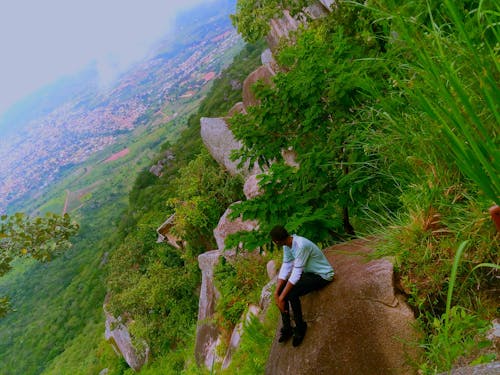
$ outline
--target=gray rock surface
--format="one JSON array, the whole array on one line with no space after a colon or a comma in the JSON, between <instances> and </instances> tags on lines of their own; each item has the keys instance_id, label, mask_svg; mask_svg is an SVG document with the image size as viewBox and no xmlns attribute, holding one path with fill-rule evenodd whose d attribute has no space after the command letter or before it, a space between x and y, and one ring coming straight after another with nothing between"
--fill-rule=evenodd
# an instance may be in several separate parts
<instances>
[{"instance_id":1,"label":"gray rock surface","mask_svg":"<svg viewBox=\"0 0 500 375\"><path fill-rule=\"evenodd\" d=\"M243 90L242 95L245 108L256 105L259 103L255 96L253 92L253 85L259 81L261 81L266 84L271 85L272 83L272 78L275 74L273 70L267 65L262 65L249 75L245 80L243 84Z\"/></svg>"},{"instance_id":2,"label":"gray rock surface","mask_svg":"<svg viewBox=\"0 0 500 375\"><path fill-rule=\"evenodd\" d=\"M269 21L270 30L266 38L267 43L271 50L275 51L282 39L288 39L290 32L297 30L301 22L296 19L290 15L288 11L284 11L282 17L273 19Z\"/></svg>"},{"instance_id":3,"label":"gray rock surface","mask_svg":"<svg viewBox=\"0 0 500 375\"><path fill-rule=\"evenodd\" d=\"M296 375L315 374L390 375L412 374L412 369L404 363L407 356L414 357L416 353L414 348L404 343L416 341L416 334L412 328L414 321L414 315L402 296L395 293L392 264L386 260L376 260L368 261L364 255L370 252L369 243L362 240L357 240L327 248L325 252L336 273L334 281L321 290L302 297L303 313L308 326L307 334L301 346L294 348L290 342L284 345L274 340L266 370L268 375L292 374Z\"/></svg>"},{"instance_id":4,"label":"gray rock surface","mask_svg":"<svg viewBox=\"0 0 500 375\"><path fill-rule=\"evenodd\" d=\"M261 172L250 175L250 176L247 177L244 184L243 189L244 194L247 199L251 199L261 194L262 194L262 192L258 184L260 179L258 176Z\"/></svg>"},{"instance_id":5,"label":"gray rock surface","mask_svg":"<svg viewBox=\"0 0 500 375\"><path fill-rule=\"evenodd\" d=\"M500 375L500 361L490 363L473 366L464 367L453 369L451 371L439 374L440 375Z\"/></svg>"},{"instance_id":6,"label":"gray rock surface","mask_svg":"<svg viewBox=\"0 0 500 375\"><path fill-rule=\"evenodd\" d=\"M220 118L208 118L202 117L200 121L201 127L201 136L204 144L214 159L228 171L231 175L235 175L246 172L238 169L238 161L231 161L230 156L232 151L241 148L241 143L236 140L224 119Z\"/></svg>"},{"instance_id":7,"label":"gray rock surface","mask_svg":"<svg viewBox=\"0 0 500 375\"><path fill-rule=\"evenodd\" d=\"M214 284L214 268L217 264L221 255L220 250L213 250L199 255L198 258L199 267L202 273L202 281L199 300L198 321L195 346L195 357L198 364L200 365L204 364L207 368L211 368L212 364L221 360L217 353L216 348L220 341L220 330L210 319L213 315L215 311L216 302L220 295Z\"/></svg>"},{"instance_id":8,"label":"gray rock surface","mask_svg":"<svg viewBox=\"0 0 500 375\"><path fill-rule=\"evenodd\" d=\"M319 0L320 3L327 9L331 11L335 3L335 1L333 0Z\"/></svg>"},{"instance_id":9,"label":"gray rock surface","mask_svg":"<svg viewBox=\"0 0 500 375\"><path fill-rule=\"evenodd\" d=\"M137 350L133 344L131 336L125 324L123 324L120 317L116 318L113 316L104 308L105 315L106 319L105 324L105 339L110 342L116 352L123 357L129 366L136 371L139 371L143 365L147 363L149 356L149 348L146 343L142 341L143 350Z\"/></svg>"},{"instance_id":10,"label":"gray rock surface","mask_svg":"<svg viewBox=\"0 0 500 375\"><path fill-rule=\"evenodd\" d=\"M257 228L258 224L256 220L248 221L250 220L245 221L240 217L230 221L229 216L232 211L230 206L224 213L219 220L217 227L213 231L216 242L219 250L225 250L225 241L227 237L231 234L241 231L251 231Z\"/></svg>"}]
</instances>

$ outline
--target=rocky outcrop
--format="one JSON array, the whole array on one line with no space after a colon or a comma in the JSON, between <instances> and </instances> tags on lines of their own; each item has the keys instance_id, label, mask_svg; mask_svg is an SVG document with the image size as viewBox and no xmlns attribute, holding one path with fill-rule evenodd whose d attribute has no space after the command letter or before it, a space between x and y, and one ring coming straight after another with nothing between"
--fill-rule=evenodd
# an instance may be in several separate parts
<instances>
[{"instance_id":1,"label":"rocky outcrop","mask_svg":"<svg viewBox=\"0 0 500 375\"><path fill-rule=\"evenodd\" d=\"M200 121L201 127L201 136L204 144L214 159L232 175L240 174L245 175L249 174L248 165L247 163L243 169L238 168L239 161L231 161L230 158L232 150L236 150L241 148L241 143L237 141L223 118L208 118L202 117Z\"/></svg>"},{"instance_id":2,"label":"rocky outcrop","mask_svg":"<svg viewBox=\"0 0 500 375\"><path fill-rule=\"evenodd\" d=\"M258 184L260 180L259 175L259 173L256 173L249 176L245 181L243 189L244 194L247 199L251 199L263 193Z\"/></svg>"},{"instance_id":3,"label":"rocky outcrop","mask_svg":"<svg viewBox=\"0 0 500 375\"><path fill-rule=\"evenodd\" d=\"M267 43L271 50L275 51L282 39L288 39L290 33L298 29L301 22L292 16L290 14L288 11L284 11L282 17L273 19L269 22L270 30L266 38Z\"/></svg>"},{"instance_id":4,"label":"rocky outcrop","mask_svg":"<svg viewBox=\"0 0 500 375\"><path fill-rule=\"evenodd\" d=\"M175 157L172 151L171 150L167 150L164 154L162 159L161 159L154 165L149 169L150 172L158 177L160 177L163 175L163 171L165 167L169 164L169 162L175 159Z\"/></svg>"},{"instance_id":5,"label":"rocky outcrop","mask_svg":"<svg viewBox=\"0 0 500 375\"><path fill-rule=\"evenodd\" d=\"M282 40L286 40L290 39L290 34L298 29L301 24L305 24L307 22L307 18L315 19L323 17L332 11L334 4L334 0L318 0L309 5L308 7L304 8L302 13L295 16L292 16L287 10L283 11L283 14L281 18L274 18L269 22L270 30L266 38L267 43L272 51L276 50Z\"/></svg>"},{"instance_id":6,"label":"rocky outcrop","mask_svg":"<svg viewBox=\"0 0 500 375\"><path fill-rule=\"evenodd\" d=\"M387 260L367 260L365 255L371 251L367 242L362 240L357 240L328 248L325 253L337 272L334 281L325 288L302 297L303 311L308 327L306 337L300 347L295 348L289 343L285 345L278 343L276 338L272 346L265 374L276 375L293 373L294 375L311 374L395 375L412 374L412 370L405 362L405 358L417 356L415 349L405 344L416 341L417 337L412 327L414 316L404 297L395 291L392 264Z\"/></svg>"},{"instance_id":7,"label":"rocky outcrop","mask_svg":"<svg viewBox=\"0 0 500 375\"><path fill-rule=\"evenodd\" d=\"M140 370L144 364L148 362L149 354L149 348L143 340L141 344L143 349L139 350L133 345L131 336L125 324L123 324L120 317L118 318L113 317L104 306L105 317L106 315L105 328L105 339L112 344L112 346L116 353L122 356L130 367L136 371Z\"/></svg>"},{"instance_id":8,"label":"rocky outcrop","mask_svg":"<svg viewBox=\"0 0 500 375\"><path fill-rule=\"evenodd\" d=\"M245 108L259 104L259 102L256 98L253 91L253 85L260 81L267 85L272 85L272 78L276 73L267 65L262 65L254 71L244 80L242 96L243 96L243 103Z\"/></svg>"},{"instance_id":9,"label":"rocky outcrop","mask_svg":"<svg viewBox=\"0 0 500 375\"><path fill-rule=\"evenodd\" d=\"M237 232L242 231L251 231L256 229L258 225L257 221L254 220L250 221L245 221L240 217L230 221L229 216L232 211L230 206L221 217L217 226L213 231L216 242L219 250L225 250L226 248L225 241L228 236Z\"/></svg>"},{"instance_id":10,"label":"rocky outcrop","mask_svg":"<svg viewBox=\"0 0 500 375\"><path fill-rule=\"evenodd\" d=\"M211 368L214 363L222 360L217 354L216 348L220 342L221 330L210 320L215 312L216 302L220 295L214 284L214 269L218 262L222 252L218 250L213 250L202 254L198 256L198 261L202 274L202 281L199 300L198 323L196 335L195 352L195 356L196 360L199 365L204 364L207 368Z\"/></svg>"},{"instance_id":11,"label":"rocky outcrop","mask_svg":"<svg viewBox=\"0 0 500 375\"><path fill-rule=\"evenodd\" d=\"M265 50L264 50L261 55L261 59L262 65L267 66L270 72L274 75L275 75L279 68L270 49L269 48Z\"/></svg>"},{"instance_id":12,"label":"rocky outcrop","mask_svg":"<svg viewBox=\"0 0 500 375\"><path fill-rule=\"evenodd\" d=\"M245 113L245 108L243 102L237 102L228 112L227 117L231 117L238 113Z\"/></svg>"},{"instance_id":13,"label":"rocky outcrop","mask_svg":"<svg viewBox=\"0 0 500 375\"><path fill-rule=\"evenodd\" d=\"M168 243L174 247L178 249L184 246L182 239L178 237L172 233L172 229L175 223L175 214L173 214L164 222L158 227L156 231L158 235L157 242L158 243L164 242Z\"/></svg>"}]
</instances>

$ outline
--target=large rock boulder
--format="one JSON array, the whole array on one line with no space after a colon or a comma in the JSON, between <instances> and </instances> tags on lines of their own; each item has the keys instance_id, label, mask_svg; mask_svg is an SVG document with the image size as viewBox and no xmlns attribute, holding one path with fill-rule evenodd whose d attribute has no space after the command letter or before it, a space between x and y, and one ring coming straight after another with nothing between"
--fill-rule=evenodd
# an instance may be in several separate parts
<instances>
[{"instance_id":1,"label":"large rock boulder","mask_svg":"<svg viewBox=\"0 0 500 375\"><path fill-rule=\"evenodd\" d=\"M393 278L393 265L387 260L368 260L365 255L371 251L367 241L357 240L328 248L325 252L336 273L334 281L321 290L302 297L303 313L308 326L307 334L301 346L293 347L290 342L284 345L274 340L265 373L274 375L287 374L302 375L300 374L384 375L395 374L399 375L412 373L412 369L406 364L405 359L417 356L415 349L404 343L415 342L417 335L412 326L414 322L414 315L402 296L395 289Z\"/></svg>"},{"instance_id":2,"label":"large rock boulder","mask_svg":"<svg viewBox=\"0 0 500 375\"><path fill-rule=\"evenodd\" d=\"M145 341L141 340L141 349L137 349L132 342L132 339L128 329L120 317L116 318L106 310L104 305L105 318L106 316L105 325L105 338L112 346L116 353L122 356L130 367L136 371L139 371L145 363L147 363L149 356L149 348Z\"/></svg>"},{"instance_id":3,"label":"large rock boulder","mask_svg":"<svg viewBox=\"0 0 500 375\"><path fill-rule=\"evenodd\" d=\"M259 81L261 81L265 84L270 85L272 84L272 77L276 74L269 65L262 65L250 74L245 80L243 84L243 90L242 94L243 98L243 103L245 108L256 105L260 102L256 98L253 91L253 85Z\"/></svg>"},{"instance_id":4,"label":"large rock boulder","mask_svg":"<svg viewBox=\"0 0 500 375\"><path fill-rule=\"evenodd\" d=\"M301 22L292 16L291 16L289 12L285 10L282 17L273 19L269 21L270 30L266 38L267 43L271 50L275 51L279 45L282 39L288 39L290 32L297 30L301 23Z\"/></svg>"},{"instance_id":5,"label":"large rock boulder","mask_svg":"<svg viewBox=\"0 0 500 375\"><path fill-rule=\"evenodd\" d=\"M232 150L236 150L241 148L241 143L237 141L223 118L208 118L202 117L200 121L201 127L201 136L204 144L214 159L232 175L236 175L242 172L238 167L238 161L231 161L230 158Z\"/></svg>"},{"instance_id":6,"label":"large rock boulder","mask_svg":"<svg viewBox=\"0 0 500 375\"><path fill-rule=\"evenodd\" d=\"M216 348L220 342L221 330L209 319L214 315L217 300L220 295L214 284L214 269L218 262L222 252L214 250L199 255L198 258L199 267L202 273L202 281L199 300L198 323L196 335L195 350L195 356L196 360L199 365L204 365L209 369L215 363L223 360L218 356Z\"/></svg>"},{"instance_id":7,"label":"large rock boulder","mask_svg":"<svg viewBox=\"0 0 500 375\"><path fill-rule=\"evenodd\" d=\"M242 231L251 231L257 228L258 222L254 220L244 220L240 217L233 220L229 220L229 216L232 212L231 205L225 212L219 220L217 227L213 231L216 242L219 250L225 250L225 241L228 236L237 232Z\"/></svg>"}]
</instances>

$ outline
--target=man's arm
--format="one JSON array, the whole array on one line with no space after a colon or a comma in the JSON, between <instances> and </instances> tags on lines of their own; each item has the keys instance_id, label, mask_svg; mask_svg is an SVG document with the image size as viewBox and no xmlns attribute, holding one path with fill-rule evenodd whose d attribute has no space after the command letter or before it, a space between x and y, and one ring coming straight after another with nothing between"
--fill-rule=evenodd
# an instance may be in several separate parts
<instances>
[{"instance_id":1,"label":"man's arm","mask_svg":"<svg viewBox=\"0 0 500 375\"><path fill-rule=\"evenodd\" d=\"M280 303L279 300L284 288L286 288L287 280L289 276L293 266L293 262L284 262L281 267L279 272L277 284L274 295L276 303L280 310L280 311L284 312L285 307L284 300Z\"/></svg>"},{"instance_id":2,"label":"man's arm","mask_svg":"<svg viewBox=\"0 0 500 375\"><path fill-rule=\"evenodd\" d=\"M278 307L281 312L288 312L287 307L285 302L285 298L286 296L293 287L293 284L286 280L278 279L278 284L275 293L275 300Z\"/></svg>"}]
</instances>

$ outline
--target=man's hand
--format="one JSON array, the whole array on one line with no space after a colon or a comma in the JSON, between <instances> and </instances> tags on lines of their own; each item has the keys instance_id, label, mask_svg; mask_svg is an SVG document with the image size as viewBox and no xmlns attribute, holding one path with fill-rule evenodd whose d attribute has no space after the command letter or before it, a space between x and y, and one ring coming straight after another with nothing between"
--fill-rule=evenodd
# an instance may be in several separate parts
<instances>
[{"instance_id":1,"label":"man's hand","mask_svg":"<svg viewBox=\"0 0 500 375\"><path fill-rule=\"evenodd\" d=\"M282 311L282 313L286 312L286 304L285 300L279 297L277 299L277 305L281 313Z\"/></svg>"}]
</instances>

